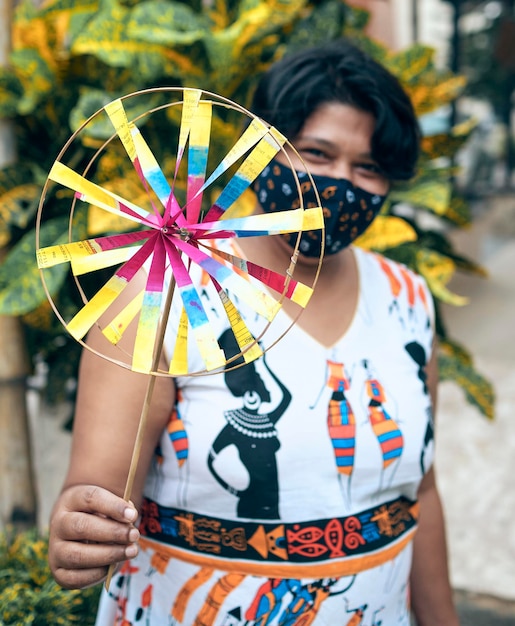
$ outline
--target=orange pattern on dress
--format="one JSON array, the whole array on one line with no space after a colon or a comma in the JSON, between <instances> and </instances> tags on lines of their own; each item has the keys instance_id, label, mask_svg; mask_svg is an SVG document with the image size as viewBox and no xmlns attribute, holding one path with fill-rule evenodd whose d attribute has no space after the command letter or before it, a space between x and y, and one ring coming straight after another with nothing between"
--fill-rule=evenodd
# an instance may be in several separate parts
<instances>
[{"instance_id":1,"label":"orange pattern on dress","mask_svg":"<svg viewBox=\"0 0 515 626\"><path fill-rule=\"evenodd\" d=\"M179 623L183 622L185 612L187 608L190 599L194 592L212 576L214 570L210 567L201 567L194 576L187 580L180 590L172 607L171 614Z\"/></svg>"},{"instance_id":2,"label":"orange pattern on dress","mask_svg":"<svg viewBox=\"0 0 515 626\"><path fill-rule=\"evenodd\" d=\"M232 573L223 576L214 584L209 593L192 626L212 626L223 603L231 591L237 587L245 578L245 575Z\"/></svg>"}]
</instances>

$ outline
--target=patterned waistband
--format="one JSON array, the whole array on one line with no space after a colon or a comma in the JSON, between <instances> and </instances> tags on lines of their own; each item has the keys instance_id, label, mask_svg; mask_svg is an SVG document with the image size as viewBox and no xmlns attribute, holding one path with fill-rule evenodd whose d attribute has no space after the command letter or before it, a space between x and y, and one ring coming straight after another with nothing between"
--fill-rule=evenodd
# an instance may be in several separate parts
<instances>
[{"instance_id":1,"label":"patterned waistband","mask_svg":"<svg viewBox=\"0 0 515 626\"><path fill-rule=\"evenodd\" d=\"M162 552L189 562L227 570L267 576L306 576L349 575L381 564L394 558L411 540L417 524L418 506L416 502L401 497L347 517L321 519L296 523L231 520L211 517L177 509L164 507L149 499L144 499L140 527L143 548L146 544L145 538L164 544Z\"/></svg>"}]
</instances>

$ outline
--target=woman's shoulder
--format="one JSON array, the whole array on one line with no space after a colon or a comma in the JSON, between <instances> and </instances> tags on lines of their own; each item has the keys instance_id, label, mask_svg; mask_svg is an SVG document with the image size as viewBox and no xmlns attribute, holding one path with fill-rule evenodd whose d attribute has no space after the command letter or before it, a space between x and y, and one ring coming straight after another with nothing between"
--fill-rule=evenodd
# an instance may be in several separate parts
<instances>
[{"instance_id":1,"label":"woman's shoulder","mask_svg":"<svg viewBox=\"0 0 515 626\"><path fill-rule=\"evenodd\" d=\"M355 247L360 276L362 295L377 310L382 308L380 302L387 303L386 310L404 312L411 317L416 314L423 313L425 317L429 318L431 327L434 320L434 307L432 295L425 278L401 262L391 259L379 253Z\"/></svg>"},{"instance_id":2,"label":"woman's shoulder","mask_svg":"<svg viewBox=\"0 0 515 626\"><path fill-rule=\"evenodd\" d=\"M431 297L429 288L424 277L403 263L392 259L380 253L357 247L354 248L362 276L365 282L375 279L380 281L387 285L394 295L397 296L404 291L408 294L412 290L424 290L427 297Z\"/></svg>"}]
</instances>

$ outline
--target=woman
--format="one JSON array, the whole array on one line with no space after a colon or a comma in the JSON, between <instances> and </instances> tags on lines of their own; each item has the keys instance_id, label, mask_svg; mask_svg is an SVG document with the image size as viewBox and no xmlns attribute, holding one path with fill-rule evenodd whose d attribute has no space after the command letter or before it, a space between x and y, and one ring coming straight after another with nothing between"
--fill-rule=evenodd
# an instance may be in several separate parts
<instances>
[{"instance_id":1,"label":"woman","mask_svg":"<svg viewBox=\"0 0 515 626\"><path fill-rule=\"evenodd\" d=\"M257 86L252 110L290 138L298 153L288 155L301 176L307 166L321 195L326 223L324 261L312 299L294 327L261 360L241 369L241 379L225 375L157 380L131 504L121 499L147 379L85 352L82 361L70 468L51 520L50 563L56 580L65 587L83 587L104 580L109 563L122 563L102 601L97 624L256 625L409 625L411 609L420 626L458 625L448 578L443 516L432 467L432 419L437 379L430 294L423 280L404 267L350 245L378 213L393 181L412 177L418 154L419 129L409 100L392 75L349 43L338 41L286 57L270 69ZM255 181L258 213L295 206L294 180L285 155L280 153ZM294 240L287 236L242 240L240 254L278 271L287 266ZM294 278L309 283L320 254L320 236L313 232L303 234ZM220 324L219 338L228 358L238 352L227 338L227 324ZM277 322L287 327L296 311L286 302ZM93 329L87 341L105 355L106 350L99 333ZM170 433L182 432L181 456ZM313 201L306 181L306 203ZM215 296L204 296L216 310Z\"/></svg>"}]
</instances>

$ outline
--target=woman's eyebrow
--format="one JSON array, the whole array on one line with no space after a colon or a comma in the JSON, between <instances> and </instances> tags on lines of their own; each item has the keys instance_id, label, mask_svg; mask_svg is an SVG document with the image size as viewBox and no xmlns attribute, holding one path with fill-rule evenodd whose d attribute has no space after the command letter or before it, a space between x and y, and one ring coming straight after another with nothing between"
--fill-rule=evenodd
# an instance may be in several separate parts
<instances>
[{"instance_id":1,"label":"woman's eyebrow","mask_svg":"<svg viewBox=\"0 0 515 626\"><path fill-rule=\"evenodd\" d=\"M307 135L303 135L298 137L293 143L298 142L306 142L323 147L331 149L337 149L339 145L332 141L314 136ZM355 157L369 160L372 162L376 162L370 151L366 151L355 154Z\"/></svg>"},{"instance_id":2,"label":"woman's eyebrow","mask_svg":"<svg viewBox=\"0 0 515 626\"><path fill-rule=\"evenodd\" d=\"M330 148L334 148L337 146L334 142L314 136L304 135L297 137L295 141L299 142L304 141L310 142L326 147Z\"/></svg>"}]
</instances>

